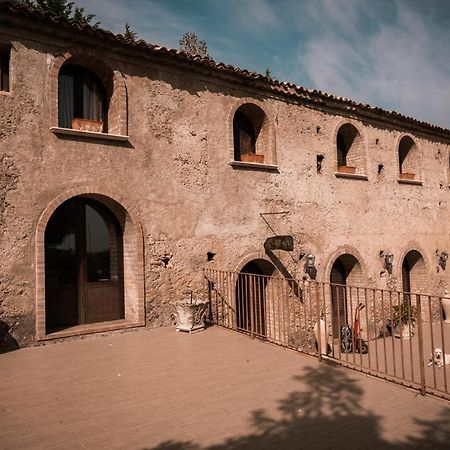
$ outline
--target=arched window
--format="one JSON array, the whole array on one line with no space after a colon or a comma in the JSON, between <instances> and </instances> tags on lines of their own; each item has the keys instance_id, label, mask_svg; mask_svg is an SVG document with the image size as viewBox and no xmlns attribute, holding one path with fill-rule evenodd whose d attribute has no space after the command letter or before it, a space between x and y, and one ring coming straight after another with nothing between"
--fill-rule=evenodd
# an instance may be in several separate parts
<instances>
[{"instance_id":1,"label":"arched window","mask_svg":"<svg viewBox=\"0 0 450 450\"><path fill-rule=\"evenodd\" d=\"M255 147L256 141L255 134L253 126L249 118L245 114L240 111L237 111L234 117L233 124L234 135L235 157L237 160L241 159L243 155L251 154L253 155L257 152Z\"/></svg>"},{"instance_id":2,"label":"arched window","mask_svg":"<svg viewBox=\"0 0 450 450\"><path fill-rule=\"evenodd\" d=\"M340 127L336 138L337 164L338 172L353 174L365 174L365 155L363 139L357 129L351 124L345 124Z\"/></svg>"},{"instance_id":3,"label":"arched window","mask_svg":"<svg viewBox=\"0 0 450 450\"><path fill-rule=\"evenodd\" d=\"M66 64L62 66L58 76L58 126L64 128L74 128L88 131L107 132L107 116L108 102L105 89L99 78L91 71L84 67L73 64Z\"/></svg>"},{"instance_id":4,"label":"arched window","mask_svg":"<svg viewBox=\"0 0 450 450\"><path fill-rule=\"evenodd\" d=\"M10 90L10 76L9 72L11 48L9 45L5 45L0 42L0 91L9 92Z\"/></svg>"},{"instance_id":5,"label":"arched window","mask_svg":"<svg viewBox=\"0 0 450 450\"><path fill-rule=\"evenodd\" d=\"M269 139L269 126L267 116L261 108L253 104L248 103L241 105L235 113L233 119L234 160L237 161L257 163L270 163L272 158Z\"/></svg>"},{"instance_id":6,"label":"arched window","mask_svg":"<svg viewBox=\"0 0 450 450\"><path fill-rule=\"evenodd\" d=\"M406 180L412 180L417 179L420 169L420 159L419 150L417 146L412 138L408 136L404 136L401 140L399 146L398 152L399 158L399 178Z\"/></svg>"}]
</instances>

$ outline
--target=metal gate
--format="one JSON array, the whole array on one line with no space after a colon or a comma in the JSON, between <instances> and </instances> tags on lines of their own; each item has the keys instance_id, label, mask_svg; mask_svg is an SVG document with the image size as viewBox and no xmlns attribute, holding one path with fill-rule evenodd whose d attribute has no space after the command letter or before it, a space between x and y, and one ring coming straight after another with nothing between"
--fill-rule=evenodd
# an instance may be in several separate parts
<instances>
[{"instance_id":1,"label":"metal gate","mask_svg":"<svg viewBox=\"0 0 450 450\"><path fill-rule=\"evenodd\" d=\"M410 387L421 390L422 394L430 393L450 400L450 354L445 365L445 355L450 353L450 318L444 319L442 305L443 297L415 293L385 290L356 286L297 280L279 277L205 269L204 274L211 306L210 318L215 324L323 359L329 359L341 365Z\"/></svg>"}]
</instances>

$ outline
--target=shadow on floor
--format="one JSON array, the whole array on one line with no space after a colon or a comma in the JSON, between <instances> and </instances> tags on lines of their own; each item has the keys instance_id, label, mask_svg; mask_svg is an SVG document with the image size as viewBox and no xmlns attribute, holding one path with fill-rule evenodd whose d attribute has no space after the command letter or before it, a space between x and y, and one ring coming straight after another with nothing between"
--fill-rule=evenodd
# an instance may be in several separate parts
<instances>
[{"instance_id":1,"label":"shadow on floor","mask_svg":"<svg viewBox=\"0 0 450 450\"><path fill-rule=\"evenodd\" d=\"M291 393L284 399L280 400L278 408L282 418L275 419L267 415L264 410L253 411L251 419L255 431L249 435L230 438L222 443L203 448L194 442L166 441L151 449L154 450L234 450L253 449L264 450L275 449L279 450L340 448L353 449L448 449L450 441L450 408L446 408L438 419L433 421L416 420L416 424L420 427L420 432L396 442L389 442L383 439L381 431L381 418L370 411L362 408L361 401L364 393L356 380L351 378L347 372L325 361L318 369L309 367L305 369L305 374L297 377L298 381L307 387Z\"/></svg>"},{"instance_id":2,"label":"shadow on floor","mask_svg":"<svg viewBox=\"0 0 450 450\"><path fill-rule=\"evenodd\" d=\"M20 348L18 343L10 333L10 326L6 323L0 319L0 354L5 353L16 350Z\"/></svg>"}]
</instances>

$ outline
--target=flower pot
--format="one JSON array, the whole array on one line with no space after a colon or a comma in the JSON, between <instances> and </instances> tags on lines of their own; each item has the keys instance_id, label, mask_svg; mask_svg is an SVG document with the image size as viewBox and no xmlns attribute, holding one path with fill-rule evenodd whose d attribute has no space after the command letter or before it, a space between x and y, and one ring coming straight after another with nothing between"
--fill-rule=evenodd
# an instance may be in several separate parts
<instances>
[{"instance_id":1,"label":"flower pot","mask_svg":"<svg viewBox=\"0 0 450 450\"><path fill-rule=\"evenodd\" d=\"M72 120L72 129L83 131L96 132L100 133L103 129L103 121L99 120L94 120L78 118L76 118Z\"/></svg>"},{"instance_id":2,"label":"flower pot","mask_svg":"<svg viewBox=\"0 0 450 450\"><path fill-rule=\"evenodd\" d=\"M413 336L414 334L414 327L413 325L409 326L409 324L405 324L403 323L397 325L394 330L394 335L396 338L400 338L407 339Z\"/></svg>"},{"instance_id":3,"label":"flower pot","mask_svg":"<svg viewBox=\"0 0 450 450\"><path fill-rule=\"evenodd\" d=\"M356 172L356 167L350 166L338 166L338 172L343 173L351 174L355 174Z\"/></svg>"},{"instance_id":4,"label":"flower pot","mask_svg":"<svg viewBox=\"0 0 450 450\"><path fill-rule=\"evenodd\" d=\"M400 179L409 180L414 180L415 176L415 174L407 173L400 173L399 176Z\"/></svg>"},{"instance_id":5,"label":"flower pot","mask_svg":"<svg viewBox=\"0 0 450 450\"><path fill-rule=\"evenodd\" d=\"M240 155L240 160L243 162L262 163L264 163L264 155L257 154L253 153L245 153Z\"/></svg>"},{"instance_id":6,"label":"flower pot","mask_svg":"<svg viewBox=\"0 0 450 450\"><path fill-rule=\"evenodd\" d=\"M205 328L205 317L207 312L209 301L195 301L193 302L181 301L174 304L177 322L176 329L178 331L185 331L190 333L197 330L201 330Z\"/></svg>"}]
</instances>

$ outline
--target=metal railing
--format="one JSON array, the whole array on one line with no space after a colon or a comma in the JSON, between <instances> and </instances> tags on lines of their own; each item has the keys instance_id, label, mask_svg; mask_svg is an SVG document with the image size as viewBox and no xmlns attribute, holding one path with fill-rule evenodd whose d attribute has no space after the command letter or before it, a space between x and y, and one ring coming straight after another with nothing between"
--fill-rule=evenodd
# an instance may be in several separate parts
<instances>
[{"instance_id":1,"label":"metal railing","mask_svg":"<svg viewBox=\"0 0 450 450\"><path fill-rule=\"evenodd\" d=\"M323 359L328 359L345 366L420 390L422 394L430 393L450 400L450 354L445 365L446 352L450 353L450 324L444 321L441 297L430 295L310 281L299 281L287 278L204 269L204 273L210 305L210 318L215 324Z\"/></svg>"}]
</instances>

